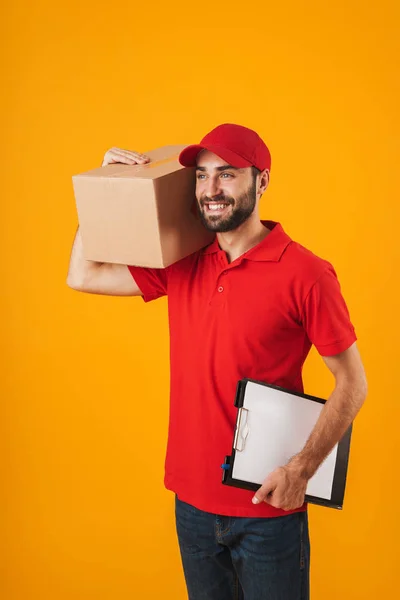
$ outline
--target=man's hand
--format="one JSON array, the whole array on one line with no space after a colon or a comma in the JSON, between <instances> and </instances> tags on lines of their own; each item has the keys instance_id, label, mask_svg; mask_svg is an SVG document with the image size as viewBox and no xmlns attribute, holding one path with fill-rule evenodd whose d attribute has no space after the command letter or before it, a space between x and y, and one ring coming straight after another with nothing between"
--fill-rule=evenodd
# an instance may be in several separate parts
<instances>
[{"instance_id":1,"label":"man's hand","mask_svg":"<svg viewBox=\"0 0 400 600\"><path fill-rule=\"evenodd\" d=\"M274 507L282 509L287 511L299 508L303 505L308 481L300 471L289 463L288 465L279 468L273 471L266 479L253 498L253 503L257 504L264 501Z\"/></svg>"},{"instance_id":2,"label":"man's hand","mask_svg":"<svg viewBox=\"0 0 400 600\"><path fill-rule=\"evenodd\" d=\"M105 153L104 159L102 165L102 167L106 166L110 164L121 163L130 165L139 164L145 164L150 162L150 158L147 156L134 151L123 150L119 148L113 147Z\"/></svg>"}]
</instances>

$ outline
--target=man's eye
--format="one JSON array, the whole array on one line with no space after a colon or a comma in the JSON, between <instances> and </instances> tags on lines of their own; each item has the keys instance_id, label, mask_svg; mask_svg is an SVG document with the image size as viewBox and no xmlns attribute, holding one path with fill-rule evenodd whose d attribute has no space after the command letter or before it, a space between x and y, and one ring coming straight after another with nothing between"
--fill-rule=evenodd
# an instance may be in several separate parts
<instances>
[{"instance_id":1,"label":"man's eye","mask_svg":"<svg viewBox=\"0 0 400 600\"><path fill-rule=\"evenodd\" d=\"M197 175L197 179L200 179L205 178L205 175L201 173L200 173L198 174Z\"/></svg>"},{"instance_id":2,"label":"man's eye","mask_svg":"<svg viewBox=\"0 0 400 600\"><path fill-rule=\"evenodd\" d=\"M227 176L229 178L233 177L233 175L229 173L222 173L221 175L222 177Z\"/></svg>"}]
</instances>

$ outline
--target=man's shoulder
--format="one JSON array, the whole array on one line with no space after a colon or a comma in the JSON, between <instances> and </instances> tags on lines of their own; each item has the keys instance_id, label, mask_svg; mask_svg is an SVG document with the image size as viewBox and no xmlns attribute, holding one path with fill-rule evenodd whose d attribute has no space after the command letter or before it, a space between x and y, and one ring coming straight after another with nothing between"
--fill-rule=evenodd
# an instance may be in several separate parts
<instances>
[{"instance_id":1,"label":"man's shoulder","mask_svg":"<svg viewBox=\"0 0 400 600\"><path fill-rule=\"evenodd\" d=\"M296 241L292 240L282 258L283 263L293 274L293 276L311 281L315 281L328 270L334 270L332 264L326 259L318 255L308 248Z\"/></svg>"}]
</instances>

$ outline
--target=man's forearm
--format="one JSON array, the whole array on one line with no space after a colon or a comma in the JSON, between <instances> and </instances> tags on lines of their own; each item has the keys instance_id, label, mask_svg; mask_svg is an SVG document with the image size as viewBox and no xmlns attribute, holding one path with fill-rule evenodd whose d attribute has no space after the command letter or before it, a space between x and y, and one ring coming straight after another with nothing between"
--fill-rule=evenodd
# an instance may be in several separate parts
<instances>
[{"instance_id":1,"label":"man's forearm","mask_svg":"<svg viewBox=\"0 0 400 600\"><path fill-rule=\"evenodd\" d=\"M303 449L288 462L289 466L295 467L306 479L310 479L333 448L341 439L353 421L364 401L366 396L366 385L362 382L351 382L345 381L337 384L333 392L327 401L313 430Z\"/></svg>"},{"instance_id":2,"label":"man's forearm","mask_svg":"<svg viewBox=\"0 0 400 600\"><path fill-rule=\"evenodd\" d=\"M323 360L335 378L335 389L325 404L318 420L303 449L286 464L276 469L268 475L263 484L252 499L255 504L264 501L277 508L281 508L285 510L293 510L302 506L306 493L308 480L314 475L318 468L333 448L341 439L359 411L366 397L367 389L367 382L361 359L355 341L348 349L334 356L324 356Z\"/></svg>"}]
</instances>

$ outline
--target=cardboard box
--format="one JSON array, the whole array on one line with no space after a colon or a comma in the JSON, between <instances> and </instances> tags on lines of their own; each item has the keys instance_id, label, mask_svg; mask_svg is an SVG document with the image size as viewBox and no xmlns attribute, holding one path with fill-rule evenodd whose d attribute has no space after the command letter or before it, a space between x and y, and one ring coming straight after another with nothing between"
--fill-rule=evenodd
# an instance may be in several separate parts
<instances>
[{"instance_id":1,"label":"cardboard box","mask_svg":"<svg viewBox=\"0 0 400 600\"><path fill-rule=\"evenodd\" d=\"M214 234L206 230L197 216L195 193L195 177L194 168L184 168L178 161L179 152L186 146L166 146L146 153L152 161L145 165L132 165L115 164L95 169L72 177L85 258L94 261L163 268L209 244L214 238Z\"/></svg>"}]
</instances>

